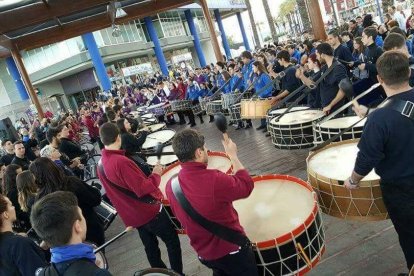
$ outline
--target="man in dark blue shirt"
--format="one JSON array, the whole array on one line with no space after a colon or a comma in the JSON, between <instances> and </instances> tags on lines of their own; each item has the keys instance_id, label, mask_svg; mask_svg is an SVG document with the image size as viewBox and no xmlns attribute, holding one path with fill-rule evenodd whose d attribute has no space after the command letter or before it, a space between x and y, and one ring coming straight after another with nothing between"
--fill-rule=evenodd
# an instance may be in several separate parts
<instances>
[{"instance_id":1,"label":"man in dark blue shirt","mask_svg":"<svg viewBox=\"0 0 414 276\"><path fill-rule=\"evenodd\" d=\"M352 54L348 47L342 44L342 42L338 32L336 31L331 31L328 36L328 42L330 46L334 49L333 54L333 56L339 60L340 62L348 65L348 62L353 62L353 59Z\"/></svg>"},{"instance_id":2,"label":"man in dark blue shirt","mask_svg":"<svg viewBox=\"0 0 414 276\"><path fill-rule=\"evenodd\" d=\"M410 118L413 108L408 108L405 114L390 108L385 106L374 111L368 116L361 139L358 145L359 150L352 175L344 184L348 189L358 188L359 181L374 168L376 173L381 177L380 185L385 206L398 234L401 247L404 253L408 269L414 265L414 168L414 160L414 119ZM407 56L399 51L388 51L381 56L377 62L378 78L388 97L387 101L399 100L405 102L408 107L414 107L414 91L409 85L410 68Z\"/></svg>"},{"instance_id":3,"label":"man in dark blue shirt","mask_svg":"<svg viewBox=\"0 0 414 276\"><path fill-rule=\"evenodd\" d=\"M362 40L363 44L367 47L366 63L361 63L358 67L361 71L363 70L367 70L369 74L370 79L375 83L377 82L376 78L377 74L376 63L378 59L382 54L383 53L382 49L375 44L375 40L378 34L376 28L372 27L369 27L364 29L362 36Z\"/></svg>"}]
</instances>

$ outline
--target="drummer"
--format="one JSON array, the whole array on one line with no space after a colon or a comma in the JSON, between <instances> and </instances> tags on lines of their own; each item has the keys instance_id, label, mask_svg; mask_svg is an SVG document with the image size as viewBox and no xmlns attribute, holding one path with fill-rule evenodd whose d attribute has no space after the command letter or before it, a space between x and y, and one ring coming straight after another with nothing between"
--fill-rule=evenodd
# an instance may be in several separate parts
<instances>
[{"instance_id":1,"label":"drummer","mask_svg":"<svg viewBox=\"0 0 414 276\"><path fill-rule=\"evenodd\" d=\"M273 82L272 81L269 75L268 75L265 67L264 64L259 61L254 61L253 64L253 70L254 74L257 79L254 86L255 92L256 93L261 92L258 95L259 98L264 99L268 98L272 96L273 86L269 84ZM261 119L261 123L259 127L256 128L256 130L263 130L263 132L267 132L266 125L266 119Z\"/></svg>"},{"instance_id":2,"label":"drummer","mask_svg":"<svg viewBox=\"0 0 414 276\"><path fill-rule=\"evenodd\" d=\"M246 90L252 88L250 87L253 81L254 76L253 75L253 64L254 60L252 55L251 52L247 51L243 51L241 54L241 59L243 63L242 72L244 84L244 89ZM250 119L248 119L244 122L246 122L245 127L245 129L252 127L252 123Z\"/></svg>"},{"instance_id":3,"label":"drummer","mask_svg":"<svg viewBox=\"0 0 414 276\"><path fill-rule=\"evenodd\" d=\"M243 92L244 87L243 82L243 78L239 68L234 64L230 64L228 67L229 73L231 77L230 84L230 91L232 92L236 91Z\"/></svg>"},{"instance_id":4,"label":"drummer","mask_svg":"<svg viewBox=\"0 0 414 276\"><path fill-rule=\"evenodd\" d=\"M191 101L192 105L196 105L199 104L199 97L201 96L200 92L200 88L197 82L195 81L191 77L187 79L187 88L186 99ZM190 127L192 127L196 126L193 110L188 110L187 113L190 123ZM202 115L202 113L201 113L196 116L198 116L200 120L200 124L203 124L204 122Z\"/></svg>"},{"instance_id":5,"label":"drummer","mask_svg":"<svg viewBox=\"0 0 414 276\"><path fill-rule=\"evenodd\" d=\"M407 56L399 51L387 51L377 60L378 79L385 91L388 98L387 102L397 102L405 108L393 108L389 106L379 108L370 114L365 124L361 139L358 145L359 150L352 175L343 184L349 189L357 189L360 181L374 168L376 173L381 177L380 185L384 202L399 238L400 245L404 254L409 271L414 264L414 169L412 165L414 161L414 117L413 113L414 91L409 85L410 68Z\"/></svg>"},{"instance_id":6,"label":"drummer","mask_svg":"<svg viewBox=\"0 0 414 276\"><path fill-rule=\"evenodd\" d=\"M227 154L232 162L234 175L227 175L217 170L207 169L208 157L204 137L200 133L190 129L186 129L176 134L173 141L173 149L181 164L182 168L178 175L179 184L189 203L205 218L245 235L243 228L240 224L237 212L233 209L232 201L248 197L254 188L254 184L248 172L241 163L237 155L237 147L230 138L222 142ZM214 275L246 275L253 276L258 275L253 251L249 243L241 248L237 245L216 236L192 220L181 207L172 192L170 180L167 184L166 193L174 213L182 224L188 235L192 246L199 257L200 262L212 269Z\"/></svg>"},{"instance_id":7,"label":"drummer","mask_svg":"<svg viewBox=\"0 0 414 276\"><path fill-rule=\"evenodd\" d=\"M333 48L327 43L320 43L316 48L316 52L317 58L322 65L321 74L324 74L327 70L331 70L319 84L320 97L323 110L326 114L333 112L338 109L344 104L345 100L345 93L339 89L339 83L342 79L347 78L347 71L346 67L342 64L334 60L333 52ZM305 77L300 71L297 75L304 84L309 85L313 84L313 81L309 78Z\"/></svg>"}]
</instances>

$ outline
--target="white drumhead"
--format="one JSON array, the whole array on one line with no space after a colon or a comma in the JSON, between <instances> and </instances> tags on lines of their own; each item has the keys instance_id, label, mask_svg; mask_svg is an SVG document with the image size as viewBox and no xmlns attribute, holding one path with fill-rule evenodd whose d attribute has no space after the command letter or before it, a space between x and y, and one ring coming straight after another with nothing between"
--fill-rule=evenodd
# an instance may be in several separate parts
<instances>
[{"instance_id":1,"label":"white drumhead","mask_svg":"<svg viewBox=\"0 0 414 276\"><path fill-rule=\"evenodd\" d=\"M98 265L97 266L102 269L106 269L107 267L107 262L102 252L99 252L95 253L96 260Z\"/></svg>"},{"instance_id":2,"label":"white drumhead","mask_svg":"<svg viewBox=\"0 0 414 276\"><path fill-rule=\"evenodd\" d=\"M210 102L213 104L221 105L221 100L215 100Z\"/></svg>"},{"instance_id":3,"label":"white drumhead","mask_svg":"<svg viewBox=\"0 0 414 276\"><path fill-rule=\"evenodd\" d=\"M165 156L161 156L160 163L163 166L171 164L177 161L178 159L176 155L163 155ZM149 156L147 159L147 163L152 166L155 166L158 161L158 158L155 156ZM163 148L163 152L173 152L173 150L172 145L168 145Z\"/></svg>"},{"instance_id":4,"label":"white drumhead","mask_svg":"<svg viewBox=\"0 0 414 276\"><path fill-rule=\"evenodd\" d=\"M231 167L231 162L227 157L217 156L209 156L208 159L208 164L207 169L216 169L221 171L225 174ZM159 187L163 193L164 197L166 197L165 192L165 188L168 181L170 179L177 175L181 169L181 165L178 165L161 176L161 182Z\"/></svg>"},{"instance_id":5,"label":"white drumhead","mask_svg":"<svg viewBox=\"0 0 414 276\"><path fill-rule=\"evenodd\" d=\"M279 109L273 110L268 114L271 115L276 115L284 113L287 109L288 108L283 108ZM302 110L310 109L308 108L310 107L302 106L297 106L299 107L294 107L289 111L292 112Z\"/></svg>"},{"instance_id":6,"label":"white drumhead","mask_svg":"<svg viewBox=\"0 0 414 276\"><path fill-rule=\"evenodd\" d=\"M175 131L174 130L166 129L167 130L162 130L149 134L146 139L144 144L142 145L142 149L146 149L155 147L158 143L162 143L163 144L169 141L174 137L175 133Z\"/></svg>"},{"instance_id":7,"label":"white drumhead","mask_svg":"<svg viewBox=\"0 0 414 276\"><path fill-rule=\"evenodd\" d=\"M357 142L351 143L343 144L328 148L319 152L311 158L309 160L308 164L309 168L319 175L332 179L343 181L350 177L353 171L357 154L359 150L357 147ZM363 180L371 181L380 179L380 177L372 170Z\"/></svg>"},{"instance_id":8,"label":"white drumhead","mask_svg":"<svg viewBox=\"0 0 414 276\"><path fill-rule=\"evenodd\" d=\"M164 123L159 123L157 124L156 124L146 127L145 126L142 130L146 131L155 132L160 130L164 128L167 125Z\"/></svg>"},{"instance_id":9,"label":"white drumhead","mask_svg":"<svg viewBox=\"0 0 414 276\"><path fill-rule=\"evenodd\" d=\"M252 193L248 198L236 201L233 204L238 213L240 222L246 232L247 236L254 242L272 240L292 231L302 224L311 213L314 207L315 202L311 192L300 184L287 180L269 179L271 180L263 180L255 182L255 186Z\"/></svg>"},{"instance_id":10,"label":"white drumhead","mask_svg":"<svg viewBox=\"0 0 414 276\"><path fill-rule=\"evenodd\" d=\"M141 114L141 118L152 118L155 116L151 113L146 114L142 115Z\"/></svg>"},{"instance_id":11,"label":"white drumhead","mask_svg":"<svg viewBox=\"0 0 414 276\"><path fill-rule=\"evenodd\" d=\"M147 109L151 109L164 106L166 104L164 103L160 103L158 104L157 104L149 106L148 107Z\"/></svg>"},{"instance_id":12,"label":"white drumhead","mask_svg":"<svg viewBox=\"0 0 414 276\"><path fill-rule=\"evenodd\" d=\"M310 109L311 110L305 110L288 113L286 114L277 122L276 123L277 117L271 120L269 124L284 125L291 125L304 123L311 122L318 119L323 117L325 115L323 111L318 110L314 110Z\"/></svg>"},{"instance_id":13,"label":"white drumhead","mask_svg":"<svg viewBox=\"0 0 414 276\"><path fill-rule=\"evenodd\" d=\"M323 128L346 128L352 125L361 119L357 116L349 116L345 117L339 118L329 120L319 125ZM366 121L366 118L360 122L353 127L363 127Z\"/></svg>"}]
</instances>

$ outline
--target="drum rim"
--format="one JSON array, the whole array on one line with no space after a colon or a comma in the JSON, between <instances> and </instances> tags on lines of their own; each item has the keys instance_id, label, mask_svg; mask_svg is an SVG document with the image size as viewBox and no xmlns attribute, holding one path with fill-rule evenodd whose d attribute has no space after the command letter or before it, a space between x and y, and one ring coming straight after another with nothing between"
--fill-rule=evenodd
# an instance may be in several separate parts
<instances>
[{"instance_id":1,"label":"drum rim","mask_svg":"<svg viewBox=\"0 0 414 276\"><path fill-rule=\"evenodd\" d=\"M314 222L316 217L319 213L318 203L316 194L312 186L307 182L299 178L293 176L287 175L273 174L268 175L264 175L252 177L253 182L267 180L285 180L290 181L302 186L311 192L312 196L314 200L312 209L309 215L304 222L294 229L293 230L271 240L251 242L259 249L265 249L272 248L290 241L292 241L292 234L295 238L302 233Z\"/></svg>"},{"instance_id":2,"label":"drum rim","mask_svg":"<svg viewBox=\"0 0 414 276\"><path fill-rule=\"evenodd\" d=\"M315 128L316 127L320 129L344 129L348 127L349 126L340 127L342 128L336 127L334 128L322 126L326 123L334 121L339 121L344 118L354 118L358 119L355 121L357 121L362 118L358 117L360 116L354 116L350 115L352 116L344 116L336 118L333 118L320 124L318 123L315 124ZM362 126L356 125L352 128L363 128L366 122L366 117L365 120L363 120L360 122L358 124L364 121L365 121L363 125Z\"/></svg>"},{"instance_id":3,"label":"drum rim","mask_svg":"<svg viewBox=\"0 0 414 276\"><path fill-rule=\"evenodd\" d=\"M178 275L176 276L180 275L178 274L174 271L169 269L163 268L146 268L148 269L143 269L138 271L133 274L136 275L136 273L147 273L145 272L154 273L164 273L165 275L169 276L173 276ZM169 272L171 274L165 274L166 273L165 271ZM145 274L142 275L145 276Z\"/></svg>"},{"instance_id":4,"label":"drum rim","mask_svg":"<svg viewBox=\"0 0 414 276\"><path fill-rule=\"evenodd\" d=\"M343 185L343 181L341 180L333 179L319 174L311 168L309 164L311 159L321 152L325 150L336 146L349 144L358 143L360 139L351 139L332 143L328 145L323 148L316 151L310 151L308 157L306 158L307 170L308 178L312 177L316 179L316 180L320 179L329 183L334 186L346 189ZM380 187L380 178L376 180L360 180L360 188L356 192L367 189L378 188ZM352 194L356 191L348 191Z\"/></svg>"},{"instance_id":5,"label":"drum rim","mask_svg":"<svg viewBox=\"0 0 414 276\"><path fill-rule=\"evenodd\" d=\"M308 108L310 109L298 110L286 113L289 114L290 114L298 112L307 111L318 111L322 112L321 116L309 121L306 121L301 123L287 124L289 123L284 124L280 124L278 120L278 122L271 122L278 116L276 116L269 121L269 125L271 126L275 126L275 128L279 127L280 128L283 126L287 126L291 127L298 126L302 126L306 124L310 124L312 126L314 121L318 120L324 117L325 115L320 109L312 108Z\"/></svg>"},{"instance_id":6,"label":"drum rim","mask_svg":"<svg viewBox=\"0 0 414 276\"><path fill-rule=\"evenodd\" d=\"M173 137L170 137L172 138L168 140L164 143L163 144L165 145L169 145L172 140L174 137L176 133L176 131L172 129L168 128L164 129L161 129L153 132L147 135L147 137L158 132L165 131L173 131L174 133ZM154 148L154 146L152 147L145 147L144 149L144 146L145 142L144 142L141 147L142 151L147 151Z\"/></svg>"}]
</instances>

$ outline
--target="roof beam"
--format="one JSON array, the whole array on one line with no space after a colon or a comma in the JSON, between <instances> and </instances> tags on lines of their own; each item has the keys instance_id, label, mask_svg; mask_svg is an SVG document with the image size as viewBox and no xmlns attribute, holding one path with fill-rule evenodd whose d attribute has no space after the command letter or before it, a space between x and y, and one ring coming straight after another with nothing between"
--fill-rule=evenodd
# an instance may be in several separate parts
<instances>
[{"instance_id":1,"label":"roof beam","mask_svg":"<svg viewBox=\"0 0 414 276\"><path fill-rule=\"evenodd\" d=\"M75 13L81 11L97 6L109 3L109 0L84 0L80 1L68 0L42 0L42 2L38 2L34 4L21 7L16 9L0 12L0 34L3 34L13 30L17 30L21 28L38 24L62 16Z\"/></svg>"},{"instance_id":2,"label":"roof beam","mask_svg":"<svg viewBox=\"0 0 414 276\"><path fill-rule=\"evenodd\" d=\"M44 31L38 32L14 39L13 42L19 50L24 50L36 48L61 41L84 34L84 33L96 31L111 26L111 22L107 13L90 17L70 23L64 24L60 27L54 27ZM194 0L156 0L136 4L131 6L123 7L128 16L119 19L114 22L117 24L125 23L135 19L139 19L182 6L194 3Z\"/></svg>"}]
</instances>

